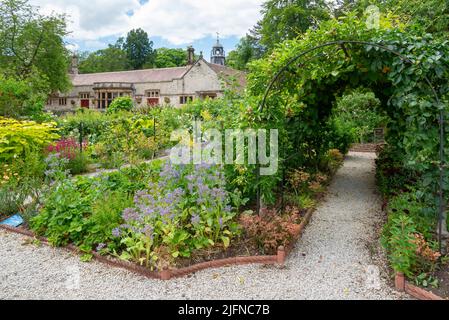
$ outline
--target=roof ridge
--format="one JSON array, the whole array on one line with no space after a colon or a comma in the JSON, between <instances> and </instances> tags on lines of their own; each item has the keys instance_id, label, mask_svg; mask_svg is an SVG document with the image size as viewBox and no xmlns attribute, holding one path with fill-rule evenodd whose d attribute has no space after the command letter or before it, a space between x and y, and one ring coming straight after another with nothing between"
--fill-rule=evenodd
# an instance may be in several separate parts
<instances>
[{"instance_id":1,"label":"roof ridge","mask_svg":"<svg viewBox=\"0 0 449 320\"><path fill-rule=\"evenodd\" d=\"M160 68L151 68L135 70L112 71L106 72L86 73L80 73L75 75L75 76L94 75L113 74L122 73L131 73L149 71L169 70L180 69L189 69L187 68L191 66L184 66L180 67L176 67Z\"/></svg>"}]
</instances>

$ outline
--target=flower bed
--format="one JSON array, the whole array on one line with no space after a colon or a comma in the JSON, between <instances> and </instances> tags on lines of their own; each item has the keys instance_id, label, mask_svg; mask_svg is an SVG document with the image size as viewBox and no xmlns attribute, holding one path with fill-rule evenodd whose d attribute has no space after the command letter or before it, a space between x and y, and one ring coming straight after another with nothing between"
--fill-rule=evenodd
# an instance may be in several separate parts
<instances>
[{"instance_id":1,"label":"flower bed","mask_svg":"<svg viewBox=\"0 0 449 320\"><path fill-rule=\"evenodd\" d=\"M159 279L170 279L208 268L254 263L271 264L283 264L286 256L291 250L309 221L314 209L302 210L287 206L285 214L278 216L275 211L266 209L259 217L246 212L237 218L236 211L226 204L243 201L233 194L234 202L230 200L229 194L223 187L221 177L216 168L204 165L191 168L184 166L178 168L162 161L144 167L130 168L124 171L89 179L84 178L64 179L64 172L57 172L57 167L54 163L50 178L61 181L53 181L52 190L44 200L39 214L29 222L35 233L25 228L1 227L6 230L34 237L53 246L61 246L81 254L81 259L85 261L92 259L139 273L147 277ZM110 192L114 197L119 196L119 201L111 204L111 198L103 198L98 194ZM118 195L129 192L135 195L128 201ZM144 245L140 246L141 251L134 251L138 242L151 245L150 250ZM161 247L168 249L163 257L154 255L162 252ZM180 237L169 231L180 232L190 236ZM245 224L257 222L251 229ZM116 216L111 220L111 212ZM178 237L177 242L169 242ZM254 233L262 233L256 237ZM216 208L211 212L210 207Z\"/></svg>"},{"instance_id":2,"label":"flower bed","mask_svg":"<svg viewBox=\"0 0 449 320\"><path fill-rule=\"evenodd\" d=\"M419 300L448 300L449 297L443 298L439 296L433 292L416 286L407 281L405 276L401 273L397 273L395 277L395 286L397 290L401 292L405 292L410 295Z\"/></svg>"}]
</instances>

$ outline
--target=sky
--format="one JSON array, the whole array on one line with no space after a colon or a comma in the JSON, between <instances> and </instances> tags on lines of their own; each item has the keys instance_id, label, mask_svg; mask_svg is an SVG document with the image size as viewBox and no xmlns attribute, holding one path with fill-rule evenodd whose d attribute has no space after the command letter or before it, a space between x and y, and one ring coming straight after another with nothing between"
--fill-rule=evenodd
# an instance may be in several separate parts
<instances>
[{"instance_id":1,"label":"sky","mask_svg":"<svg viewBox=\"0 0 449 320\"><path fill-rule=\"evenodd\" d=\"M145 30L154 43L154 47L185 48L192 44L198 54L202 50L205 57L208 57L219 32L221 41L227 52L234 49L240 38L246 34L256 23L261 17L260 11L263 0L108 0L30 0L31 4L39 7L42 14L63 13L68 16L68 28L71 33L66 39L68 48L78 51L93 51L104 48L110 43L114 43L118 37L123 36L132 29L141 28Z\"/></svg>"}]
</instances>

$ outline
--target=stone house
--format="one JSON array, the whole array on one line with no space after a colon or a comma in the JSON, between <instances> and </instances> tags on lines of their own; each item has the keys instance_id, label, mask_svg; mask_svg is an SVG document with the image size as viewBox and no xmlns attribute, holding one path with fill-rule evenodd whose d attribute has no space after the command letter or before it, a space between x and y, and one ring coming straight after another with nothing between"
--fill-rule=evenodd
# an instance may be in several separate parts
<instances>
[{"instance_id":1,"label":"stone house","mask_svg":"<svg viewBox=\"0 0 449 320\"><path fill-rule=\"evenodd\" d=\"M189 47L188 52L188 64L183 67L100 73L88 74L79 74L77 66L77 58L73 57L70 75L73 86L71 92L64 94L55 94L49 97L46 108L51 111L62 112L70 111L80 108L85 108L97 110L106 110L115 97L130 96L134 99L137 106L153 106L158 105L181 106L195 99L216 98L222 96L226 87L233 85L242 90L246 84L245 73L235 70L224 65L224 51L216 48L221 46L218 41L212 52L211 61L221 63L219 64L207 62L201 55L199 59L195 60L194 48ZM218 60L214 52L220 55Z\"/></svg>"}]
</instances>

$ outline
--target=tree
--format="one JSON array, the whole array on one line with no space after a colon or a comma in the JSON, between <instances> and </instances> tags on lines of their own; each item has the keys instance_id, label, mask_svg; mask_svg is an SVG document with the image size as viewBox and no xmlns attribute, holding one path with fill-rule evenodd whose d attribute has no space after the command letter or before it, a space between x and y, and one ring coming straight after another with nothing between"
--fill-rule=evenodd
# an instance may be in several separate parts
<instances>
[{"instance_id":1,"label":"tree","mask_svg":"<svg viewBox=\"0 0 449 320\"><path fill-rule=\"evenodd\" d=\"M157 68L163 68L176 67L185 66L187 63L187 54L186 50L180 49L158 48L160 49L155 50L155 57L154 66Z\"/></svg>"},{"instance_id":2,"label":"tree","mask_svg":"<svg viewBox=\"0 0 449 320\"><path fill-rule=\"evenodd\" d=\"M46 120L47 116L43 112L45 101L47 100L48 88L48 83L40 78L39 75L33 74L26 80L21 80L10 77L5 77L0 74L0 116L14 118L26 118L38 121Z\"/></svg>"},{"instance_id":3,"label":"tree","mask_svg":"<svg viewBox=\"0 0 449 320\"><path fill-rule=\"evenodd\" d=\"M50 91L66 91L70 86L69 78L67 74L69 52L65 47L63 38L67 35L65 17L64 15L44 16L40 15L37 10L28 4L26 0L3 0L0 9L0 72L7 76L22 80L26 79L32 75L40 75L42 79L48 80Z\"/></svg>"},{"instance_id":4,"label":"tree","mask_svg":"<svg viewBox=\"0 0 449 320\"><path fill-rule=\"evenodd\" d=\"M391 10L397 15L410 23L422 28L425 32L434 34L438 36L447 36L449 32L449 2L440 0L425 0L427 1L419 0L390 0L382 1L378 0L373 3L380 3L380 7L385 11L389 9Z\"/></svg>"},{"instance_id":5,"label":"tree","mask_svg":"<svg viewBox=\"0 0 449 320\"><path fill-rule=\"evenodd\" d=\"M275 45L285 40L296 38L311 27L317 27L321 21L330 19L330 9L327 5L325 0L268 0L263 5L262 13L263 17L253 29L253 34L256 39L260 39L260 44L264 46L269 50L273 49Z\"/></svg>"},{"instance_id":6,"label":"tree","mask_svg":"<svg viewBox=\"0 0 449 320\"><path fill-rule=\"evenodd\" d=\"M149 41L148 34L144 30L140 29L134 29L129 32L124 43L123 48L126 53L129 62L131 66L134 70L142 69L145 64L150 65L154 65L154 57L153 42Z\"/></svg>"},{"instance_id":7,"label":"tree","mask_svg":"<svg viewBox=\"0 0 449 320\"><path fill-rule=\"evenodd\" d=\"M341 16L350 11L357 11L361 16L368 6L373 5L378 7L383 13L390 12L399 17L402 21L419 28L423 29L424 32L433 34L439 37L447 35L449 31L449 2L440 0L359 0L338 0L335 4L335 10L334 12L336 16Z\"/></svg>"},{"instance_id":8,"label":"tree","mask_svg":"<svg viewBox=\"0 0 449 320\"><path fill-rule=\"evenodd\" d=\"M82 73L113 72L114 71L125 71L130 69L130 64L128 60L126 52L123 49L123 38L119 38L115 45L109 45L108 48L96 51L92 53L85 52L81 54L80 59L79 71Z\"/></svg>"},{"instance_id":9,"label":"tree","mask_svg":"<svg viewBox=\"0 0 449 320\"><path fill-rule=\"evenodd\" d=\"M240 70L247 70L247 64L253 60L258 59L262 57L264 52L263 48L260 47L255 39L249 35L247 35L241 39L237 46L235 50L229 52L227 59L227 64L231 67Z\"/></svg>"}]
</instances>

